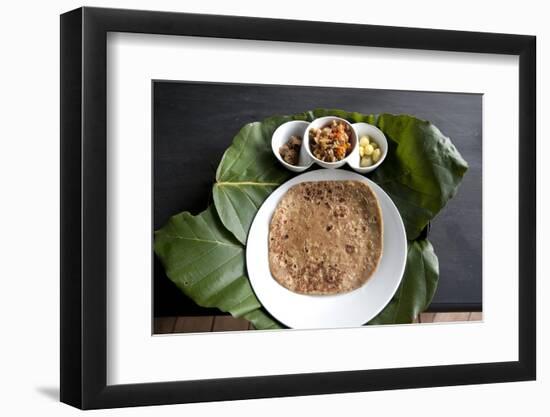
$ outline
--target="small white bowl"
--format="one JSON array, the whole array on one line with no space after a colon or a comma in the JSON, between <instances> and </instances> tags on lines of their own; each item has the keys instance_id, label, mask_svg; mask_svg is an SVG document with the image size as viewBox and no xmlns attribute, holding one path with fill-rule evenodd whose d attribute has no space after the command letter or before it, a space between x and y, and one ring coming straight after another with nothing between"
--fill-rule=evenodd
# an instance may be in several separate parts
<instances>
[{"instance_id":1,"label":"small white bowl","mask_svg":"<svg viewBox=\"0 0 550 417\"><path fill-rule=\"evenodd\" d=\"M273 153L282 165L288 169L295 172L301 172L307 169L313 164L313 160L307 153L304 148L304 143L306 139L305 135L305 131L310 123L303 121L291 121L283 124L278 127L273 134L271 144ZM299 161L298 165L292 165L283 160L279 152L280 147L290 140L291 136L298 136L302 137L302 145L300 151Z\"/></svg>"},{"instance_id":2,"label":"small white bowl","mask_svg":"<svg viewBox=\"0 0 550 417\"><path fill-rule=\"evenodd\" d=\"M359 146L356 146L352 151L347 161L350 167L357 172L362 173L367 173L372 171L378 167L384 160L388 151L388 145L387 140L383 132L374 126L366 123L356 123L351 126L353 126L359 139L363 136L367 136L377 143L381 151L380 159L373 165L366 167L360 167L360 161Z\"/></svg>"},{"instance_id":3,"label":"small white bowl","mask_svg":"<svg viewBox=\"0 0 550 417\"><path fill-rule=\"evenodd\" d=\"M324 168L334 169L343 166L357 149L358 140L358 136L352 124L346 120L335 116L327 116L316 119L309 124L304 134L304 139L302 145L311 159ZM323 161L315 157L312 153L309 146L309 133L312 128L323 128L333 121L333 120L340 121L346 124L350 127L352 134L350 140L352 148L350 153L346 157L339 161L335 162L329 162Z\"/></svg>"}]
</instances>

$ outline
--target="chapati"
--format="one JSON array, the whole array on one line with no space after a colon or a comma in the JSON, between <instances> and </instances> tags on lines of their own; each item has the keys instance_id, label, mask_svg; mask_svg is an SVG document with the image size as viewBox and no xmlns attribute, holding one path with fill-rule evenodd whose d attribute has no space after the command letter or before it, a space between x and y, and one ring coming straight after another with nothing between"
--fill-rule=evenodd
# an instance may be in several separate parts
<instances>
[{"instance_id":1,"label":"chapati","mask_svg":"<svg viewBox=\"0 0 550 417\"><path fill-rule=\"evenodd\" d=\"M366 283L376 270L382 256L383 244L383 223L382 214L377 197L369 185L361 181L318 181L300 183L290 188L280 201L272 217L269 232L269 267L274 279L286 288L296 293L323 295L343 293L357 289Z\"/></svg>"}]
</instances>

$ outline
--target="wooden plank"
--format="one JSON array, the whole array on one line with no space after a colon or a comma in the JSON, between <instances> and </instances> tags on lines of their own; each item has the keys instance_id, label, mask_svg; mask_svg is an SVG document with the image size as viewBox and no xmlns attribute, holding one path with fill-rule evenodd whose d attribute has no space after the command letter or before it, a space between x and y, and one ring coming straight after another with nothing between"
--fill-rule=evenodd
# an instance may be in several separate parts
<instances>
[{"instance_id":1,"label":"wooden plank","mask_svg":"<svg viewBox=\"0 0 550 417\"><path fill-rule=\"evenodd\" d=\"M185 317L167 317L155 318L154 323L154 334L181 333L187 333L217 331L233 331L254 330L254 326L244 319L236 319L230 316L195 316ZM471 321L482 321L482 312L447 312L445 313L422 313L412 323L456 322Z\"/></svg>"},{"instance_id":2,"label":"wooden plank","mask_svg":"<svg viewBox=\"0 0 550 417\"><path fill-rule=\"evenodd\" d=\"M436 313L422 313L419 315L419 319L420 323L431 323L435 320L434 319Z\"/></svg>"},{"instance_id":3,"label":"wooden plank","mask_svg":"<svg viewBox=\"0 0 550 417\"><path fill-rule=\"evenodd\" d=\"M214 316L190 316L186 317L182 316L178 316L174 328L174 333L187 333L208 332L212 331L212 327L214 319Z\"/></svg>"},{"instance_id":4,"label":"wooden plank","mask_svg":"<svg viewBox=\"0 0 550 417\"><path fill-rule=\"evenodd\" d=\"M450 312L448 313L436 313L434 318L433 321L434 323L447 322L461 322L468 321L469 319L470 313L468 312Z\"/></svg>"},{"instance_id":5,"label":"wooden plank","mask_svg":"<svg viewBox=\"0 0 550 417\"><path fill-rule=\"evenodd\" d=\"M483 313L481 312L471 312L470 314L469 321L482 321L483 319Z\"/></svg>"},{"instance_id":6,"label":"wooden plank","mask_svg":"<svg viewBox=\"0 0 550 417\"><path fill-rule=\"evenodd\" d=\"M216 316L214 320L212 331L240 331L249 329L249 323L247 320L240 318L234 318L231 316Z\"/></svg>"},{"instance_id":7,"label":"wooden plank","mask_svg":"<svg viewBox=\"0 0 550 417\"><path fill-rule=\"evenodd\" d=\"M174 327L176 321L176 317L159 317L154 319L154 324L153 333L156 334L162 334L173 333Z\"/></svg>"}]
</instances>

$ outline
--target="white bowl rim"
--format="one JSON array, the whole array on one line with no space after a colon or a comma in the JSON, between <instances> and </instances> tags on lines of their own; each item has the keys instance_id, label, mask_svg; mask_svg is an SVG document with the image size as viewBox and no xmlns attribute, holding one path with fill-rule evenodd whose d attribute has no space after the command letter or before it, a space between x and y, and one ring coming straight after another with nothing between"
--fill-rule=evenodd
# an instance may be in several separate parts
<instances>
[{"instance_id":1,"label":"white bowl rim","mask_svg":"<svg viewBox=\"0 0 550 417\"><path fill-rule=\"evenodd\" d=\"M331 166L335 165L342 166L343 164L348 162L348 159L358 145L359 139L356 131L352 123L345 119L338 116L322 116L311 121L306 129L304 133L304 140L303 145L308 155L312 158L315 163L323 164L327 166ZM354 134L356 139L355 144L349 153L342 159L338 161L332 162L323 161L315 157L311 152L309 145L309 139L308 137L311 126L316 122L320 121L322 120L339 120L344 122L350 126Z\"/></svg>"},{"instance_id":2,"label":"white bowl rim","mask_svg":"<svg viewBox=\"0 0 550 417\"><path fill-rule=\"evenodd\" d=\"M271 145L272 151L275 156L282 165L286 168L295 172L303 171L312 166L315 161L311 160L309 164L303 165L294 165L290 164L283 160L277 149L275 149L274 143L274 139L277 132L280 129L291 124L305 124L304 134L309 126L309 122L304 120L290 120L278 126L273 133L271 139Z\"/></svg>"},{"instance_id":3,"label":"white bowl rim","mask_svg":"<svg viewBox=\"0 0 550 417\"><path fill-rule=\"evenodd\" d=\"M355 170L360 170L358 172L362 172L361 170L367 170L369 172L377 168L385 159L387 155L388 151L388 142L386 137L384 133L376 126L369 123L363 122L360 122L352 124L354 125L364 124L375 130L379 132L384 139L386 148L379 160L374 164L370 166L366 167L360 167L362 166L355 167L348 163L351 168ZM358 136L358 143L360 139ZM378 144L379 148L380 146L379 142Z\"/></svg>"}]
</instances>

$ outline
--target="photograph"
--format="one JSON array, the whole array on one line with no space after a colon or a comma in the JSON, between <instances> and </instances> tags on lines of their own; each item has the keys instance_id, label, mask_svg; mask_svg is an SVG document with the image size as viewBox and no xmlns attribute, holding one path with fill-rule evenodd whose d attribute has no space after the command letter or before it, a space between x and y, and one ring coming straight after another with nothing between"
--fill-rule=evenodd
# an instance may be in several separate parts
<instances>
[{"instance_id":1,"label":"photograph","mask_svg":"<svg viewBox=\"0 0 550 417\"><path fill-rule=\"evenodd\" d=\"M153 218L153 334L292 329L324 329L377 325L415 324L482 321L482 204L483 94L332 87L152 80Z\"/></svg>"}]
</instances>

